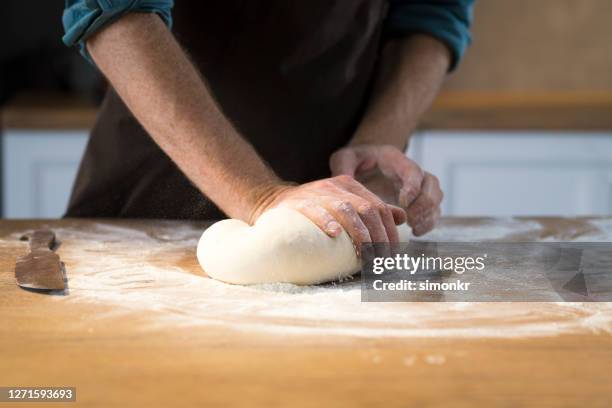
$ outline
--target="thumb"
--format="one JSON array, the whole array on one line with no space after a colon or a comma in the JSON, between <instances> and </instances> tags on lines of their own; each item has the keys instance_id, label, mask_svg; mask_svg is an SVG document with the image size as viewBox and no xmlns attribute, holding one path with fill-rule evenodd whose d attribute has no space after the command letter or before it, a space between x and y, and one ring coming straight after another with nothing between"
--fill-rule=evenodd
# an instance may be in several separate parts
<instances>
[{"instance_id":1,"label":"thumb","mask_svg":"<svg viewBox=\"0 0 612 408\"><path fill-rule=\"evenodd\" d=\"M344 148L339 150L332 154L330 158L330 168L332 176L343 175L348 175L354 177L357 169L360 165L360 161L356 153L353 149Z\"/></svg>"}]
</instances>

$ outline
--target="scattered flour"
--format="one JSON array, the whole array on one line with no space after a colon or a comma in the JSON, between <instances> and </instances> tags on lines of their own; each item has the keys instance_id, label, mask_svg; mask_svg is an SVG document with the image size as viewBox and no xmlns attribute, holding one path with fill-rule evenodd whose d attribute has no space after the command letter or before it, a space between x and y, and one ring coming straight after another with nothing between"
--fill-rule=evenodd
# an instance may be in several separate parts
<instances>
[{"instance_id":1,"label":"scattered flour","mask_svg":"<svg viewBox=\"0 0 612 408\"><path fill-rule=\"evenodd\" d=\"M589 221L590 225L596 228L597 232L590 234L577 237L575 241L589 242L608 241L612 240L612 219L593 219Z\"/></svg>"},{"instance_id":2,"label":"scattered flour","mask_svg":"<svg viewBox=\"0 0 612 408\"><path fill-rule=\"evenodd\" d=\"M488 218L482 219L472 225L467 226L450 223L443 223L427 234L422 237L422 239L434 241L445 241L449 242L454 241L470 242L491 241L500 240L504 238L540 228L540 224L534 221L522 220L510 217L503 218Z\"/></svg>"},{"instance_id":3,"label":"scattered flour","mask_svg":"<svg viewBox=\"0 0 612 408\"><path fill-rule=\"evenodd\" d=\"M429 355L425 356L425 361L427 364L434 365L442 365L446 362L446 358L444 355L440 355L436 354L437 355Z\"/></svg>"},{"instance_id":4,"label":"scattered flour","mask_svg":"<svg viewBox=\"0 0 612 408\"><path fill-rule=\"evenodd\" d=\"M202 230L185 224L162 223L153 235L140 229L120 227L111 224L95 223L85 232L75 228L54 229L62 243L58 251L66 266L69 283L69 296L56 296L56 301L80 304L84 302L105 305L107 312L94 316L98 319L112 318L121 315L145 316L144 328L152 330L181 326L196 327L217 326L254 333L323 336L331 335L357 337L466 337L470 338L548 336L570 333L612 333L612 303L364 303L360 302L360 279L324 285L302 287L289 284L254 285L249 287L229 285L204 277L195 258L195 248ZM484 222L476 227L444 224L425 238L444 241L459 240L470 241L502 239L507 236L540 228L537 222L511 219ZM594 240L609 240L612 233L612 221L593 221L602 233L596 237L582 237ZM445 364L444 356L428 356L425 362L436 365ZM415 361L410 355L403 363L411 366ZM7 238L13 240L20 234Z\"/></svg>"},{"instance_id":5,"label":"scattered flour","mask_svg":"<svg viewBox=\"0 0 612 408\"><path fill-rule=\"evenodd\" d=\"M404 365L407 366L413 366L415 363L417 358L413 355L410 355L402 359Z\"/></svg>"}]
</instances>

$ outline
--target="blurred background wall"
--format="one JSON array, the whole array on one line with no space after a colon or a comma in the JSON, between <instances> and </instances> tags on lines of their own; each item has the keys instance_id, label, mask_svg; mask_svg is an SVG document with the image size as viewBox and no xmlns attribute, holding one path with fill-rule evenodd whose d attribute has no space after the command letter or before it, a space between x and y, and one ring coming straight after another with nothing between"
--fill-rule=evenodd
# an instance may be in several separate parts
<instances>
[{"instance_id":1,"label":"blurred background wall","mask_svg":"<svg viewBox=\"0 0 612 408\"><path fill-rule=\"evenodd\" d=\"M0 52L0 104L4 104L18 93L26 89L31 90L55 92L88 97L94 97L100 85L100 78L96 71L86 63L74 51L64 46L60 40L63 33L61 18L64 2L60 0L49 0L33 2L14 0L3 0L2 5L2 24L0 24L0 34L2 39Z\"/></svg>"},{"instance_id":2,"label":"blurred background wall","mask_svg":"<svg viewBox=\"0 0 612 408\"><path fill-rule=\"evenodd\" d=\"M474 41L459 69L449 77L440 96L423 118L411 141L409 154L441 179L446 195L443 208L446 215L571 215L612 214L612 51L610 47L612 4L609 0L479 0L475 8ZM63 214L74 176L105 85L101 77L73 50L61 44L63 0L49 0L33 3L14 0L5 0L2 7L4 20L0 28L3 40L0 49L0 104L2 111L1 175L2 213L4 217L57 217Z\"/></svg>"},{"instance_id":3,"label":"blurred background wall","mask_svg":"<svg viewBox=\"0 0 612 408\"><path fill-rule=\"evenodd\" d=\"M612 50L609 40L612 36L612 2L605 0L512 0L485 0L476 2L473 32L474 41L458 71L450 76L434 106L425 116L411 146L412 154L428 169L439 176L446 193L443 209L447 215L581 215L612 213Z\"/></svg>"},{"instance_id":4,"label":"blurred background wall","mask_svg":"<svg viewBox=\"0 0 612 408\"><path fill-rule=\"evenodd\" d=\"M608 0L510 0L482 0L476 2L473 32L474 42L456 75L452 76L444 88L451 91L547 91L612 92L612 2Z\"/></svg>"}]
</instances>

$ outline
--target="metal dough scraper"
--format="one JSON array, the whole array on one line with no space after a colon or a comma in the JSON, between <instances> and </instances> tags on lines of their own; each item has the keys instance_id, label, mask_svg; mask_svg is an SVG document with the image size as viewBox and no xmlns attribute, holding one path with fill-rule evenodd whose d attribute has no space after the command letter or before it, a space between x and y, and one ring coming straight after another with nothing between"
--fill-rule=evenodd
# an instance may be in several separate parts
<instances>
[{"instance_id":1,"label":"metal dough scraper","mask_svg":"<svg viewBox=\"0 0 612 408\"><path fill-rule=\"evenodd\" d=\"M64 290L66 287L64 277L63 265L58 255L53 250L56 244L56 240L54 232L50 230L37 230L32 233L21 238L28 239L30 251L27 255L19 257L16 262L15 273L15 277L18 285L24 288L43 290Z\"/></svg>"}]
</instances>

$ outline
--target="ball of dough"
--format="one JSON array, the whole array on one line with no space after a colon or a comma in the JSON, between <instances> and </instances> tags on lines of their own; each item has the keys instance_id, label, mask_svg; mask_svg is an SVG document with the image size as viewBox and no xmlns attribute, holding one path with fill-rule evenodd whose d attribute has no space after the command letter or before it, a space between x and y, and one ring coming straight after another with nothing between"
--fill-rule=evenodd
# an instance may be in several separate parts
<instances>
[{"instance_id":1,"label":"ball of dough","mask_svg":"<svg viewBox=\"0 0 612 408\"><path fill-rule=\"evenodd\" d=\"M360 263L349 235L344 231L336 238L329 237L306 217L297 211L285 208L276 208L267 211L260 216L254 226L250 226L241 220L229 219L215 223L204 232L198 244L197 255L200 265L209 276L220 281L236 284L272 283L279 282L307 285L336 280L349 276L360 270Z\"/></svg>"}]
</instances>

